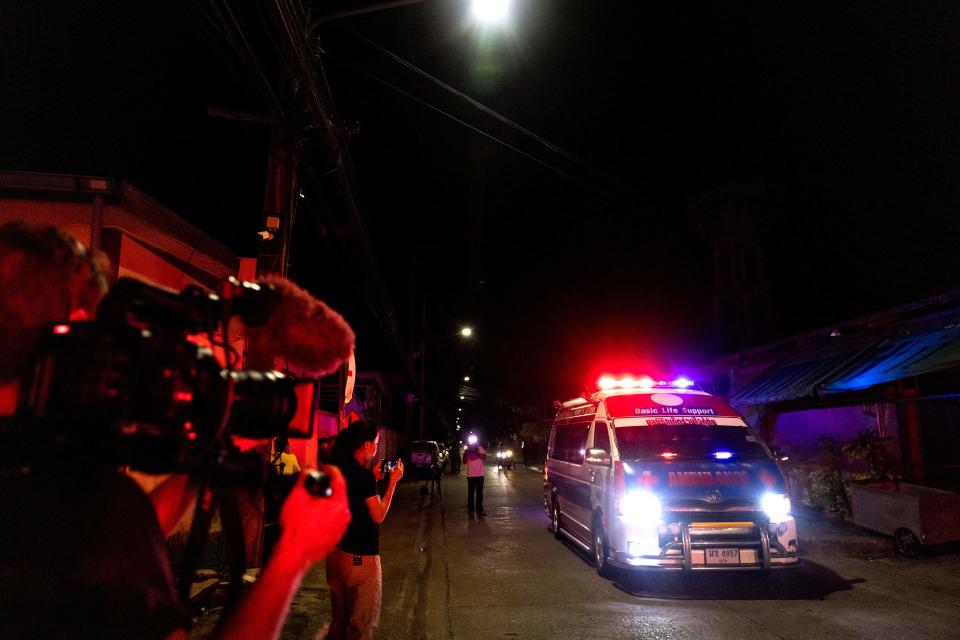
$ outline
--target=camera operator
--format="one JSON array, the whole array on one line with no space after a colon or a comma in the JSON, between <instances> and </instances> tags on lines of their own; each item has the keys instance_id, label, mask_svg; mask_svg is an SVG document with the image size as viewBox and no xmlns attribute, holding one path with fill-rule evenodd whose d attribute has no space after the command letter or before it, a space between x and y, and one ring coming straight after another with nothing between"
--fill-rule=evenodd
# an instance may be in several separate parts
<instances>
[{"instance_id":1,"label":"camera operator","mask_svg":"<svg viewBox=\"0 0 960 640\"><path fill-rule=\"evenodd\" d=\"M377 427L365 421L356 421L338 435L333 453L333 462L342 469L346 478L352 520L343 538L326 559L326 575L331 594L332 622L326 638L330 640L372 639L376 627L379 623L382 592L382 577L379 550L379 526L384 520L389 510L396 487L403 475L403 466L401 461L390 471L385 493L382 497L377 493L375 473L369 468L377 453L379 438Z\"/></svg>"},{"instance_id":2,"label":"camera operator","mask_svg":"<svg viewBox=\"0 0 960 640\"><path fill-rule=\"evenodd\" d=\"M196 492L187 476L173 475L147 497L132 479L84 452L71 449L50 453L41 440L17 430L16 415L21 378L32 363L42 329L53 322L91 318L106 286L102 260L92 258L75 239L53 227L12 223L0 226L0 376L0 523L0 638L184 638L191 619L176 596L163 537L192 503ZM301 477L282 508L280 519L282 530L274 555L247 596L221 627L220 638L277 638L290 603L307 569L326 555L341 536L350 518L343 476L333 467L323 470L330 475L333 496L319 499L308 492Z\"/></svg>"}]
</instances>

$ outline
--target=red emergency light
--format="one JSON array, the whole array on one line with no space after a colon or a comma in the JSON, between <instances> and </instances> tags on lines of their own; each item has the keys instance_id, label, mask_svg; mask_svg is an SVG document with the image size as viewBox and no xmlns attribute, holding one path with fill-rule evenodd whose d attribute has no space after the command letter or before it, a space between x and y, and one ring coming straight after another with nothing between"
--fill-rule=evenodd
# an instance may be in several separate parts
<instances>
[{"instance_id":1,"label":"red emergency light","mask_svg":"<svg viewBox=\"0 0 960 640\"><path fill-rule=\"evenodd\" d=\"M678 388L685 389L691 387L695 383L687 378L682 376L672 381L655 380L648 376L643 376L638 378L631 376L624 376L617 378L610 375L603 375L598 380L597 384L601 390L622 389L649 389L657 387L670 388Z\"/></svg>"}]
</instances>

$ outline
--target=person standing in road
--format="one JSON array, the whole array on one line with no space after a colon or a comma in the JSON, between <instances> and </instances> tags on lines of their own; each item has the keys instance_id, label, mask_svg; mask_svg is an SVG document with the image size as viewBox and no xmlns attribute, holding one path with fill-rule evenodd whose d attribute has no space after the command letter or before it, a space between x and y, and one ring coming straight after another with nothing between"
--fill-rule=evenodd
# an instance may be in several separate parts
<instances>
[{"instance_id":1,"label":"person standing in road","mask_svg":"<svg viewBox=\"0 0 960 640\"><path fill-rule=\"evenodd\" d=\"M486 516L483 506L484 463L486 456L486 452L483 447L479 445L477 436L471 434L468 438L468 445L463 456L463 462L467 470L468 492L468 500L467 505L468 515L473 515L475 511L474 506L478 516Z\"/></svg>"},{"instance_id":2,"label":"person standing in road","mask_svg":"<svg viewBox=\"0 0 960 640\"><path fill-rule=\"evenodd\" d=\"M327 556L326 575L331 594L332 620L326 636L328 640L371 640L379 623L382 595L382 576L379 549L380 524L384 521L391 504L396 487L403 474L402 461L390 472L385 493L382 497L378 494L375 475L370 467L376 456L379 438L377 427L365 421L356 421L338 435L332 455L333 463L340 467L346 479L349 504L352 519L343 538L334 550Z\"/></svg>"}]
</instances>

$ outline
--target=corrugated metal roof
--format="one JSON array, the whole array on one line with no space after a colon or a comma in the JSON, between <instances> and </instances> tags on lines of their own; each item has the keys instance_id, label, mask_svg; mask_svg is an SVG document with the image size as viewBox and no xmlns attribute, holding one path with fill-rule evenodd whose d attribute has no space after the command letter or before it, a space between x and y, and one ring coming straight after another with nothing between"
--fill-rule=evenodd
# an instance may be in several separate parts
<instances>
[{"instance_id":1,"label":"corrugated metal roof","mask_svg":"<svg viewBox=\"0 0 960 640\"><path fill-rule=\"evenodd\" d=\"M960 366L960 311L926 317L921 320L859 335L830 337L813 346L800 346L751 380L731 401L738 406L769 404L819 395L834 394L864 389L877 385Z\"/></svg>"},{"instance_id":2,"label":"corrugated metal roof","mask_svg":"<svg viewBox=\"0 0 960 640\"><path fill-rule=\"evenodd\" d=\"M881 384L941 370L960 365L960 327L954 326L943 329L901 336L882 342L862 361L847 367L824 387L824 393L838 393L862 389Z\"/></svg>"},{"instance_id":3,"label":"corrugated metal roof","mask_svg":"<svg viewBox=\"0 0 960 640\"><path fill-rule=\"evenodd\" d=\"M812 348L799 348L755 377L744 389L730 399L736 405L754 405L785 401L815 395L831 380L836 373L842 370L852 361L856 361L876 344L876 339L862 340L837 340Z\"/></svg>"}]
</instances>

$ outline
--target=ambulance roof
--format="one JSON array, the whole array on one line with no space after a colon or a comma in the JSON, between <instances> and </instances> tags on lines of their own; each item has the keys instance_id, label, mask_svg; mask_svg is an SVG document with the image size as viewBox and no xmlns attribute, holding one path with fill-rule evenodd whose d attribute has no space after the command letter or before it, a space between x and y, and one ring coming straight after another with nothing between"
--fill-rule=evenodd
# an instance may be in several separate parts
<instances>
[{"instance_id":1,"label":"ambulance roof","mask_svg":"<svg viewBox=\"0 0 960 640\"><path fill-rule=\"evenodd\" d=\"M683 417L687 416L706 417L730 417L742 420L738 412L721 399L699 390L658 385L652 388L633 388L609 389L596 392L587 397L582 397L565 402L558 417L569 418L595 413L597 405L604 402L607 416L613 418L668 416Z\"/></svg>"}]
</instances>

